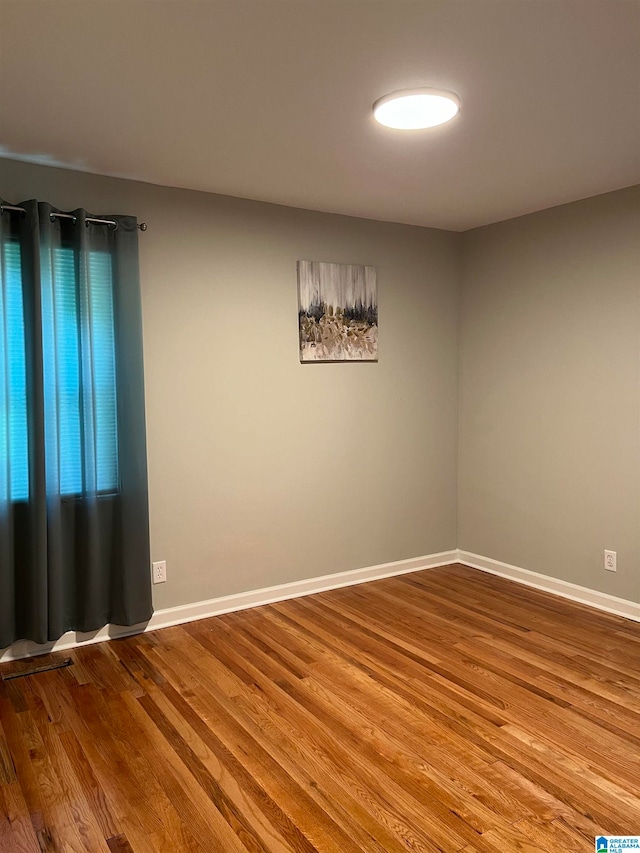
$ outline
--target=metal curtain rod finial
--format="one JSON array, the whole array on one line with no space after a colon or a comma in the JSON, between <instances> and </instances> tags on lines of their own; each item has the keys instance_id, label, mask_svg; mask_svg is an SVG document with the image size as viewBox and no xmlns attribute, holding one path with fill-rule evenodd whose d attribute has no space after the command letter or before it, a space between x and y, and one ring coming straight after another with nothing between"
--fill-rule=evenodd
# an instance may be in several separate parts
<instances>
[{"instance_id":1,"label":"metal curtain rod finial","mask_svg":"<svg viewBox=\"0 0 640 853\"><path fill-rule=\"evenodd\" d=\"M119 224L114 220L101 219L88 217L86 219L86 224L90 223L99 224L106 224L110 226L114 226L114 230L116 230ZM5 210L26 213L26 209L16 206L0 204L0 216ZM77 218L71 214L63 213L51 213L50 215L51 219L58 218L71 219L75 223ZM137 228L143 232L147 230L147 223L142 223L137 224Z\"/></svg>"}]
</instances>

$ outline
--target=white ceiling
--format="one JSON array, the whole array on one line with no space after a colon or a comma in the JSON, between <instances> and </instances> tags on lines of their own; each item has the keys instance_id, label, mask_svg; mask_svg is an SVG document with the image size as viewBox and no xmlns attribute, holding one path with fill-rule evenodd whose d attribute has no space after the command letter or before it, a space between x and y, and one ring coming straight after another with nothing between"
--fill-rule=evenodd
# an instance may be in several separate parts
<instances>
[{"instance_id":1,"label":"white ceiling","mask_svg":"<svg viewBox=\"0 0 640 853\"><path fill-rule=\"evenodd\" d=\"M5 156L146 181L376 219L461 230L640 183L640 0L55 0L0 0L0 153ZM391 91L425 85L452 90L461 97L461 114L448 125L426 131L396 132L374 124L371 103Z\"/></svg>"}]
</instances>

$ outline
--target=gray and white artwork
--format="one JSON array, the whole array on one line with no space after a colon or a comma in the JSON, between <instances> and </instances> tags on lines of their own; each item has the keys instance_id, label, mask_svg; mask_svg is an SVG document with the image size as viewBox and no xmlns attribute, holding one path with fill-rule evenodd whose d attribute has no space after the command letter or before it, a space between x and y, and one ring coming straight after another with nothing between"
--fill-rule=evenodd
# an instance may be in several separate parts
<instances>
[{"instance_id":1,"label":"gray and white artwork","mask_svg":"<svg viewBox=\"0 0 640 853\"><path fill-rule=\"evenodd\" d=\"M312 261L298 261L299 326L300 362L367 361L377 361L378 338L377 284L375 267Z\"/></svg>"}]
</instances>

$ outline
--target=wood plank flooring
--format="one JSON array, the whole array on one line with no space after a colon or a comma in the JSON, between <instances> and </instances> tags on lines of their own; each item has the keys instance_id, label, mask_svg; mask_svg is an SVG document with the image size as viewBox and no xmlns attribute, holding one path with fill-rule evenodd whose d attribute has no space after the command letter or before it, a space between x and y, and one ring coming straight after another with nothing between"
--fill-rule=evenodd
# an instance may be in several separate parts
<instances>
[{"instance_id":1,"label":"wood plank flooring","mask_svg":"<svg viewBox=\"0 0 640 853\"><path fill-rule=\"evenodd\" d=\"M4 853L51 851L258 853L455 853L593 851L596 834L640 834L640 625L457 565L329 592L50 656L55 661L71 655L74 666L0 683L0 850ZM33 666L33 660L0 666L3 674Z\"/></svg>"}]
</instances>

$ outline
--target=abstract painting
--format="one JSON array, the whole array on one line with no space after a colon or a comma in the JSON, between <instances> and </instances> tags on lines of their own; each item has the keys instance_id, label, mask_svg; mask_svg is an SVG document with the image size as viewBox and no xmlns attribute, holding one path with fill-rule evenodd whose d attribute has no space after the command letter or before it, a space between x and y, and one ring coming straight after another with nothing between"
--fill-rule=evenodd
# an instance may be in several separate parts
<instances>
[{"instance_id":1,"label":"abstract painting","mask_svg":"<svg viewBox=\"0 0 640 853\"><path fill-rule=\"evenodd\" d=\"M312 261L298 261L299 328L300 362L377 361L378 337L377 283L375 267Z\"/></svg>"}]
</instances>

